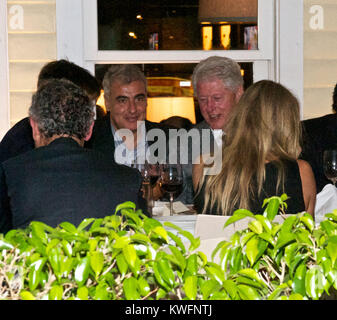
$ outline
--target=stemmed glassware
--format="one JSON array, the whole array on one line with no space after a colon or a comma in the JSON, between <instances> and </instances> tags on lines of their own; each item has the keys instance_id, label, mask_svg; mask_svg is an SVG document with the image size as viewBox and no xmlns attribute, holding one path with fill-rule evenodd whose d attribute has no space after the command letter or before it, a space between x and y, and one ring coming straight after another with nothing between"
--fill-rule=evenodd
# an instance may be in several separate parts
<instances>
[{"instance_id":1,"label":"stemmed glassware","mask_svg":"<svg viewBox=\"0 0 337 320\"><path fill-rule=\"evenodd\" d=\"M161 165L160 174L160 185L163 191L167 193L169 193L170 207L170 214L172 217L173 213L173 203L174 197L177 197L182 192L183 184L183 176L182 169L181 165L177 164L163 164Z\"/></svg>"},{"instance_id":2,"label":"stemmed glassware","mask_svg":"<svg viewBox=\"0 0 337 320\"><path fill-rule=\"evenodd\" d=\"M328 150L325 150L323 154L323 168L325 176L335 185L337 181L337 149L332 149Z\"/></svg>"}]
</instances>

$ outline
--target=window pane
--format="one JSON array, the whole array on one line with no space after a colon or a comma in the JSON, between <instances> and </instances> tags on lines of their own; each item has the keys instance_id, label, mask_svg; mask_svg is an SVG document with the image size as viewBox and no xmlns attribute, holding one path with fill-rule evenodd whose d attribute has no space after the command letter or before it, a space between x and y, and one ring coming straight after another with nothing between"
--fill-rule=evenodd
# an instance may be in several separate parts
<instances>
[{"instance_id":1,"label":"window pane","mask_svg":"<svg viewBox=\"0 0 337 320\"><path fill-rule=\"evenodd\" d=\"M183 64L146 64L138 65L147 77L148 85L148 98L149 96L148 110L153 107L160 98L181 98L179 99L173 99L180 103L183 100L188 103L189 99L193 101L193 115L187 115L176 109L171 109L169 116L168 113L163 113L160 118L149 118L151 116L148 112L148 120L158 122L170 116L183 116L189 118L193 124L204 120L200 112L197 99L193 95L193 90L191 82L192 73L196 64L191 64L185 63ZM244 88L246 88L253 83L253 63L243 63L239 62L244 80ZM110 64L95 64L95 76L101 84L104 75ZM98 104L105 108L103 99L101 94ZM163 101L157 103L163 111Z\"/></svg>"},{"instance_id":2,"label":"window pane","mask_svg":"<svg viewBox=\"0 0 337 320\"><path fill-rule=\"evenodd\" d=\"M207 50L244 49L257 49L257 0L155 0L113 0L97 0L98 16L98 50Z\"/></svg>"}]
</instances>

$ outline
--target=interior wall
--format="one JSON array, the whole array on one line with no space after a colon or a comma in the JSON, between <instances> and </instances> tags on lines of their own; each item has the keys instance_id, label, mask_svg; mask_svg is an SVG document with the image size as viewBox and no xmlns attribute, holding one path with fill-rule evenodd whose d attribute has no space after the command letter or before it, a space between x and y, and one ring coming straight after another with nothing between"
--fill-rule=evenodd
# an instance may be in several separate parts
<instances>
[{"instance_id":1,"label":"interior wall","mask_svg":"<svg viewBox=\"0 0 337 320\"><path fill-rule=\"evenodd\" d=\"M318 117L332 112L331 103L332 105L332 93L337 81L337 0L304 0L304 10L303 14L304 30L304 59L303 63L304 67L304 96L303 115L304 119Z\"/></svg>"}]
</instances>

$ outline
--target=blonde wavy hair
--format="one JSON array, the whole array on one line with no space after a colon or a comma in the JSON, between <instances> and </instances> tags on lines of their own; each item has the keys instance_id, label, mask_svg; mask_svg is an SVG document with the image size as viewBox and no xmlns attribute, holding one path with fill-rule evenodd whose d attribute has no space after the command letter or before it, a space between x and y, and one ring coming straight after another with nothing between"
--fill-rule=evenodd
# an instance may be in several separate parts
<instances>
[{"instance_id":1,"label":"blonde wavy hair","mask_svg":"<svg viewBox=\"0 0 337 320\"><path fill-rule=\"evenodd\" d=\"M217 211L224 215L231 215L236 207L250 209L250 200L256 197L256 188L260 196L265 178L265 163L273 161L278 169L277 190L283 189L285 170L282 160L296 160L301 152L300 142L301 134L299 103L292 93L280 84L267 80L263 80L254 84L247 89L236 106L232 110L231 115L224 130L226 134L223 146L223 159L221 172L217 175L205 177L199 183L199 191L203 183L205 183L205 205L203 210L205 214L207 207L217 206Z\"/></svg>"}]
</instances>

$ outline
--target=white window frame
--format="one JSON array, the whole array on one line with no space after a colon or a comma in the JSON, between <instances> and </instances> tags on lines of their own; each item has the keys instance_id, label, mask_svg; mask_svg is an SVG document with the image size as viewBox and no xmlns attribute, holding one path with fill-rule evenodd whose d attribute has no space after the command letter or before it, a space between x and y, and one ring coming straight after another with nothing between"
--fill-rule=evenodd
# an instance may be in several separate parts
<instances>
[{"instance_id":1,"label":"white window frame","mask_svg":"<svg viewBox=\"0 0 337 320\"><path fill-rule=\"evenodd\" d=\"M7 1L0 1L0 68L1 72L0 81L0 140L2 138L10 127L10 115L9 92L9 75L8 52L8 41L7 18Z\"/></svg>"},{"instance_id":2,"label":"white window frame","mask_svg":"<svg viewBox=\"0 0 337 320\"><path fill-rule=\"evenodd\" d=\"M177 51L169 50L148 51L114 50L98 50L97 0L57 0L56 4L59 8L57 15L59 58L66 57L94 73L95 64L124 63L197 63L208 56L215 55L227 56L239 62L253 62L253 82L263 79L268 79L280 82L286 86L296 95L300 102L302 113L303 91L303 0L259 0L258 13L258 50L212 50L208 51L198 50L181 50Z\"/></svg>"},{"instance_id":3,"label":"white window frame","mask_svg":"<svg viewBox=\"0 0 337 320\"><path fill-rule=\"evenodd\" d=\"M274 58L274 47L273 36L274 25L273 21L274 5L274 1L268 0L259 0L258 15L258 38L259 50L211 50L207 51L203 50L161 50L155 51L145 50L141 51L125 50L98 50L97 1L87 0L83 0L83 15L85 23L83 27L85 36L84 41L84 58L85 64L93 73L94 69L94 64L107 63L197 63L201 60L213 55L217 55L226 56L240 62L254 62L254 81L259 79L272 77L271 64Z\"/></svg>"}]
</instances>

